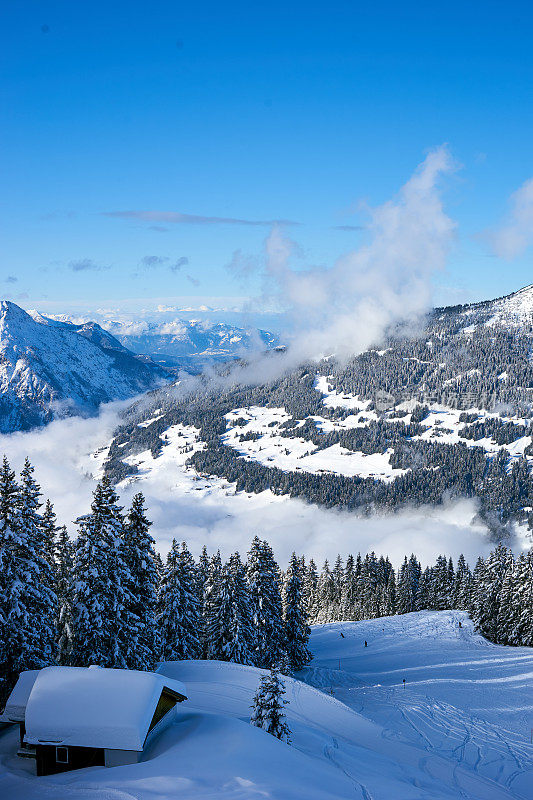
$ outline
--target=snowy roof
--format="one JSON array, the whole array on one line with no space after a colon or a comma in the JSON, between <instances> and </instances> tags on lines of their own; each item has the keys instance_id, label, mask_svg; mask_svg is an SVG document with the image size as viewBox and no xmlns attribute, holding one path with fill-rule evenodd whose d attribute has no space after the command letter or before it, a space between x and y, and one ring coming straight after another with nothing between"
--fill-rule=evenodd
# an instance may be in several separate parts
<instances>
[{"instance_id":1,"label":"snowy roof","mask_svg":"<svg viewBox=\"0 0 533 800\"><path fill-rule=\"evenodd\" d=\"M22 722L25 718L25 712L28 699L38 674L40 670L29 670L21 673L8 699L3 713L0 717L0 722Z\"/></svg>"},{"instance_id":2,"label":"snowy roof","mask_svg":"<svg viewBox=\"0 0 533 800\"><path fill-rule=\"evenodd\" d=\"M25 721L26 725L26 739L30 744L49 743L59 743L67 745L142 751L152 718L163 689L167 688L183 698L187 696L184 684L155 673L93 667L49 667L40 671L27 702Z\"/></svg>"}]
</instances>

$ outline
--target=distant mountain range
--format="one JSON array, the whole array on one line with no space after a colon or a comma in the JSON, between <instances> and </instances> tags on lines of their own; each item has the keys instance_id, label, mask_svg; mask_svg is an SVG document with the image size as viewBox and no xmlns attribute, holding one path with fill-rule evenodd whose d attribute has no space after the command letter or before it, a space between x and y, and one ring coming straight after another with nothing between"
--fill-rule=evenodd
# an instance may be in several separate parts
<instances>
[{"instance_id":1,"label":"distant mountain range","mask_svg":"<svg viewBox=\"0 0 533 800\"><path fill-rule=\"evenodd\" d=\"M211 325L197 321L184 322L177 320L158 325L143 323L125 324L109 322L106 329L94 322L75 323L66 316L50 319L35 311L27 312L10 301L1 301L0 306L0 432L6 433L18 430L27 430L62 416L95 414L101 403L126 399L162 385L174 377L179 368L198 374L208 362L220 362L239 357L252 349L265 350L277 346L277 337L265 331L246 330L222 323Z\"/></svg>"},{"instance_id":2,"label":"distant mountain range","mask_svg":"<svg viewBox=\"0 0 533 800\"><path fill-rule=\"evenodd\" d=\"M175 320L160 324L147 324L142 332L131 332L124 324L109 322L106 327L124 346L136 353L148 355L157 363L167 367L185 368L191 371L200 372L206 363L226 361L241 357L252 350L263 351L276 347L280 341L275 334L263 330L239 328L222 322L213 324L197 320L185 321Z\"/></svg>"}]
</instances>

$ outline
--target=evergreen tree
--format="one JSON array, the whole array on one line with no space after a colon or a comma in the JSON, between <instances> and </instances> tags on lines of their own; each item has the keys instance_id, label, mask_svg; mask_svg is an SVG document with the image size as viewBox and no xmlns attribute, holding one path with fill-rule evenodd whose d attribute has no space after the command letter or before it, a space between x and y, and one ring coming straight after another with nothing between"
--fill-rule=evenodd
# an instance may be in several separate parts
<instances>
[{"instance_id":1,"label":"evergreen tree","mask_svg":"<svg viewBox=\"0 0 533 800\"><path fill-rule=\"evenodd\" d=\"M285 685L281 679L277 669L272 668L270 674L262 676L259 687L254 697L254 701L251 724L264 730L290 745L290 730L285 720L284 707L289 702L283 698L286 692Z\"/></svg>"},{"instance_id":2,"label":"evergreen tree","mask_svg":"<svg viewBox=\"0 0 533 800\"><path fill-rule=\"evenodd\" d=\"M247 569L247 576L251 600L251 604L256 640L256 654L255 663L262 667L270 667L280 661L285 655L285 635L283 617L283 607L280 589L279 568L275 561L272 549L266 541L262 541L256 536L253 540L248 556Z\"/></svg>"},{"instance_id":3,"label":"evergreen tree","mask_svg":"<svg viewBox=\"0 0 533 800\"><path fill-rule=\"evenodd\" d=\"M311 661L312 656L307 647L310 634L310 629L307 624L306 614L302 598L302 589L299 562L294 552L288 566L286 584L284 594L284 609L287 653L290 666L293 671L298 671Z\"/></svg>"},{"instance_id":4,"label":"evergreen tree","mask_svg":"<svg viewBox=\"0 0 533 800\"><path fill-rule=\"evenodd\" d=\"M58 660L61 665L71 665L72 657L72 614L74 589L73 580L74 546L69 537L65 526L61 526L58 530L56 549L55 591L58 599L56 628Z\"/></svg>"},{"instance_id":5,"label":"evergreen tree","mask_svg":"<svg viewBox=\"0 0 533 800\"><path fill-rule=\"evenodd\" d=\"M134 635L128 646L126 661L130 669L150 670L154 667L158 649L156 624L158 580L157 567L155 558L154 541L149 532L151 522L147 519L144 506L144 495L138 492L133 498L123 531L123 553L127 569L126 578L129 582L128 588L130 623Z\"/></svg>"},{"instance_id":6,"label":"evergreen tree","mask_svg":"<svg viewBox=\"0 0 533 800\"><path fill-rule=\"evenodd\" d=\"M91 664L112 667L126 667L129 656L129 642L136 638L138 629L128 610L131 604L129 593L131 581L124 558L123 545L124 520L117 496L108 478L104 477L95 490L90 514L78 519L79 532L74 551L72 617L71 658L74 665L87 666Z\"/></svg>"},{"instance_id":7,"label":"evergreen tree","mask_svg":"<svg viewBox=\"0 0 533 800\"><path fill-rule=\"evenodd\" d=\"M305 572L302 597L309 621L316 621L317 616L320 603L319 592L319 581L316 563L311 558Z\"/></svg>"},{"instance_id":8,"label":"evergreen tree","mask_svg":"<svg viewBox=\"0 0 533 800\"><path fill-rule=\"evenodd\" d=\"M5 456L0 473L0 677L2 684L0 692L4 701L21 670L43 667L53 662L54 656L54 620L57 600L52 588L53 580L51 568L47 559L49 554L39 512L40 502L40 491L33 477L33 469L27 459L21 474L21 485L18 484Z\"/></svg>"},{"instance_id":9,"label":"evergreen tree","mask_svg":"<svg viewBox=\"0 0 533 800\"><path fill-rule=\"evenodd\" d=\"M246 579L245 570L238 553L234 553L223 567L210 593L205 629L208 658L251 665L255 664L256 644L253 616L252 602Z\"/></svg>"},{"instance_id":10,"label":"evergreen tree","mask_svg":"<svg viewBox=\"0 0 533 800\"><path fill-rule=\"evenodd\" d=\"M420 601L419 590L421 575L421 567L415 555L411 554L409 561L406 556L400 569L397 587L397 607L399 615L412 612L426 606L419 606Z\"/></svg>"},{"instance_id":11,"label":"evergreen tree","mask_svg":"<svg viewBox=\"0 0 533 800\"><path fill-rule=\"evenodd\" d=\"M477 628L485 637L494 642L499 642L498 623L501 594L504 577L512 562L512 555L509 549L500 544L489 555L485 561L478 562L476 567L473 609L473 618Z\"/></svg>"},{"instance_id":12,"label":"evergreen tree","mask_svg":"<svg viewBox=\"0 0 533 800\"><path fill-rule=\"evenodd\" d=\"M455 608L463 610L469 609L471 601L472 589L472 574L470 568L466 562L463 553L458 557L457 566L457 570L455 575L453 599Z\"/></svg>"},{"instance_id":13,"label":"evergreen tree","mask_svg":"<svg viewBox=\"0 0 533 800\"><path fill-rule=\"evenodd\" d=\"M335 617L335 588L333 576L330 569L328 560L326 559L323 566L319 581L318 592L319 599L316 620L319 622L331 622Z\"/></svg>"},{"instance_id":14,"label":"evergreen tree","mask_svg":"<svg viewBox=\"0 0 533 800\"><path fill-rule=\"evenodd\" d=\"M41 518L41 527L43 532L45 556L47 562L53 573L55 573L57 565L56 559L57 553L57 539L59 531L56 515L54 511L52 503L47 498Z\"/></svg>"},{"instance_id":15,"label":"evergreen tree","mask_svg":"<svg viewBox=\"0 0 533 800\"><path fill-rule=\"evenodd\" d=\"M161 659L167 661L199 658L201 654L200 627L200 599L197 593L197 579L194 561L184 542L179 549L177 542L173 540L162 579L159 600L158 628L160 633L162 648Z\"/></svg>"},{"instance_id":16,"label":"evergreen tree","mask_svg":"<svg viewBox=\"0 0 533 800\"><path fill-rule=\"evenodd\" d=\"M219 551L210 558L208 574L204 584L204 588L202 600L202 624L201 628L202 636L202 648L203 658L209 658L210 647L207 632L210 621L214 618L220 590L220 584L222 577L222 564L220 552Z\"/></svg>"}]
</instances>

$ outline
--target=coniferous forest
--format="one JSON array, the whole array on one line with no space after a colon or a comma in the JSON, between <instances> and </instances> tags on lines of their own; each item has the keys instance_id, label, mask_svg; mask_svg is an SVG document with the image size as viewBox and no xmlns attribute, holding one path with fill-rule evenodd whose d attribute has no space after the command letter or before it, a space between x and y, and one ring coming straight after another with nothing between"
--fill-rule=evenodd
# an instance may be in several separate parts
<instances>
[{"instance_id":1,"label":"coniferous forest","mask_svg":"<svg viewBox=\"0 0 533 800\"><path fill-rule=\"evenodd\" d=\"M224 563L219 552L210 555L205 546L197 561L184 543L173 542L165 562L156 552L142 493L135 494L130 508L125 509L107 476L95 488L90 511L76 520L77 536L73 541L57 520L50 500L44 501L28 460L18 478L5 457L0 472L0 656L1 700L5 700L20 671L55 664L82 666L93 664L150 671L159 660L212 659L277 669L286 674L298 671L312 660L308 647L310 624L344 620L360 620L429 609L463 609L470 613L480 634L498 644L533 646L533 551L516 556L502 544L471 568L461 555L455 564L443 554L434 565L423 569L416 555L407 556L397 571L388 558L373 553L326 561L320 570L312 559L293 554L285 571L277 564L270 545L251 534L251 547L244 558L236 551Z\"/></svg>"}]
</instances>

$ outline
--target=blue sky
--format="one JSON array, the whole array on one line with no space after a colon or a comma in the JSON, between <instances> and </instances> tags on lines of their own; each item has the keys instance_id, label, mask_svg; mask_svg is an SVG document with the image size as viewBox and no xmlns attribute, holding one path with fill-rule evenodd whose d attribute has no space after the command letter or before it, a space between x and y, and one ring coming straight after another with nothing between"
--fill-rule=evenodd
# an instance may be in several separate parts
<instances>
[{"instance_id":1,"label":"blue sky","mask_svg":"<svg viewBox=\"0 0 533 800\"><path fill-rule=\"evenodd\" d=\"M527 2L416 3L298 2L185 4L173 2L33 2L4 0L2 5L1 230L0 278L4 294L26 306L56 312L82 307L151 305L168 301L230 306L259 291L259 278L252 277L245 283L226 268L236 250L258 255L273 220L295 221L289 235L301 245L301 265L327 265L365 240L365 230L341 230L366 224L360 200L377 206L395 194L430 148L446 143L461 168L445 181L445 209L459 225L447 271L435 278L435 303L450 303L501 295L532 282L531 247L504 261L490 251L485 232L498 226L509 208L509 196L533 175L533 61L531 53L533 7Z\"/></svg>"}]
</instances>

